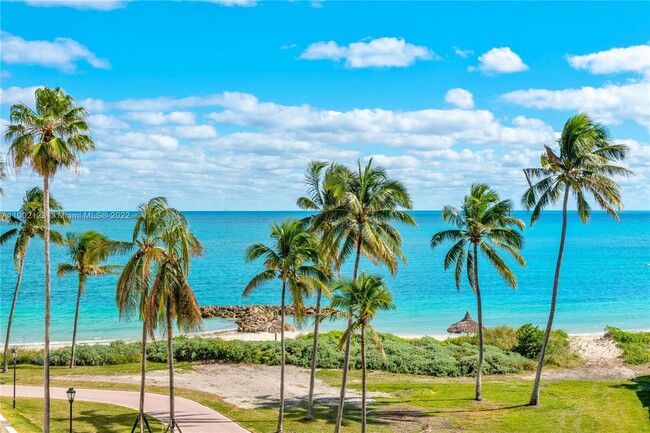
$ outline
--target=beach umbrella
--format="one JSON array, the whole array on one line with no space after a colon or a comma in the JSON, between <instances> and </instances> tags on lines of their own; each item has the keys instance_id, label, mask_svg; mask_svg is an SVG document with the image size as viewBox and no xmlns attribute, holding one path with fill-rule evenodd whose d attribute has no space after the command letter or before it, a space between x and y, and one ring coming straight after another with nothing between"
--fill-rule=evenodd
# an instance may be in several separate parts
<instances>
[{"instance_id":1,"label":"beach umbrella","mask_svg":"<svg viewBox=\"0 0 650 433\"><path fill-rule=\"evenodd\" d=\"M461 321L457 322L450 326L447 330L448 333L454 333L456 334L465 333L469 334L478 332L478 323L471 318L471 317L468 311L465 316Z\"/></svg>"},{"instance_id":2,"label":"beach umbrella","mask_svg":"<svg viewBox=\"0 0 650 433\"><path fill-rule=\"evenodd\" d=\"M275 334L275 339L277 342L277 334L281 332L282 328L280 319L276 319L263 324L258 328L258 332L266 332ZM290 332L296 331L290 324L285 323L284 330Z\"/></svg>"}]
</instances>

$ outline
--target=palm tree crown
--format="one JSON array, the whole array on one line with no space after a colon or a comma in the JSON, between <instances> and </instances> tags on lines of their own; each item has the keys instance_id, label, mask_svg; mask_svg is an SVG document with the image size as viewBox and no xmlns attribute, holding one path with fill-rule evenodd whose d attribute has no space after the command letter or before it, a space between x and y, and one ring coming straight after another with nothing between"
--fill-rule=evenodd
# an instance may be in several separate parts
<instances>
[{"instance_id":1,"label":"palm tree crown","mask_svg":"<svg viewBox=\"0 0 650 433\"><path fill-rule=\"evenodd\" d=\"M496 249L502 249L508 252L520 265L525 266L525 261L518 252L523 246L523 235L516 229L523 230L525 226L522 220L510 216L513 204L508 200L500 200L499 195L486 184L476 183L471 186L470 194L465 197L460 210L452 206L444 206L442 215L445 222L455 225L457 228L436 233L431 240L431 247L435 249L443 242L451 240L454 244L447 253L444 260L444 266L446 270L455 264L455 280L458 291L460 289L463 266L465 266L470 287L475 291L474 270L475 258L472 249L474 244L481 250L509 286L516 288L517 284L514 274L502 258L497 253Z\"/></svg>"},{"instance_id":2,"label":"palm tree crown","mask_svg":"<svg viewBox=\"0 0 650 433\"><path fill-rule=\"evenodd\" d=\"M523 169L530 186L521 198L522 206L527 210L533 209L531 216L531 226L539 219L542 210L556 203L562 198L563 192L575 195L578 214L582 221L586 222L591 214L591 207L584 195L590 194L598 206L605 210L615 219L620 220L616 212L623 209L619 186L610 176L632 176L631 170L614 164L625 159L628 151L627 146L612 143L610 133L606 127L596 123L586 114L580 114L568 119L558 140L559 154L546 145L541 158L541 167Z\"/></svg>"},{"instance_id":3,"label":"palm tree crown","mask_svg":"<svg viewBox=\"0 0 650 433\"><path fill-rule=\"evenodd\" d=\"M113 241L106 236L95 231L90 230L81 233L75 232L70 232L66 234L66 238L64 242L67 247L68 253L71 259L71 263L60 263L57 268L57 276L62 277L71 273L78 273L80 280L86 281L89 276L102 276L114 273L118 269L122 267L119 265L100 265L111 255L124 253L132 248L132 243Z\"/></svg>"}]
</instances>

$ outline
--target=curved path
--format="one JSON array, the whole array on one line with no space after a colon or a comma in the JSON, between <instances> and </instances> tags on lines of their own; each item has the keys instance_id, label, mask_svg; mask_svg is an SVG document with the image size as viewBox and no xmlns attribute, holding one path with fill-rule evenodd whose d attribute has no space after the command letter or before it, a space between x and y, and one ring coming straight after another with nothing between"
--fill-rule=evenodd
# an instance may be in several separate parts
<instances>
[{"instance_id":1,"label":"curved path","mask_svg":"<svg viewBox=\"0 0 650 433\"><path fill-rule=\"evenodd\" d=\"M183 433L248 433L250 432L223 415L207 407L186 398L176 397L175 402L176 420ZM84 389L76 389L75 401L85 401L117 405L133 409L137 411L139 406L139 392ZM164 395L147 393L145 401L145 412L163 422L167 422L169 413L169 397ZM17 397L43 398L43 388L34 386L16 386ZM67 400L66 388L51 387L51 398ZM12 396L12 385L0 385L0 394L4 396ZM159 426L150 425L153 431L158 431Z\"/></svg>"}]
</instances>

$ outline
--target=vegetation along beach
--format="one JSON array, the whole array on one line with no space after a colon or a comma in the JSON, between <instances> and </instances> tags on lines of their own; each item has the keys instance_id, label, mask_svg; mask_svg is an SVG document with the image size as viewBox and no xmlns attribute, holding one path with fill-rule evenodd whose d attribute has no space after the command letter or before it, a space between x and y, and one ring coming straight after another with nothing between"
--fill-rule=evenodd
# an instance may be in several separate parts
<instances>
[{"instance_id":1,"label":"vegetation along beach","mask_svg":"<svg viewBox=\"0 0 650 433\"><path fill-rule=\"evenodd\" d=\"M0 432L316 433L535 432L650 432L650 59L650 4L642 3L269 2L250 0L197 2L83 1L3 2L1 73L0 339L3 351L0 378ZM620 33L602 33L594 23L615 17L629 24ZM542 48L539 39L569 26L576 35L569 41L549 36ZM123 28L109 39L97 36L99 29Z\"/></svg>"}]
</instances>

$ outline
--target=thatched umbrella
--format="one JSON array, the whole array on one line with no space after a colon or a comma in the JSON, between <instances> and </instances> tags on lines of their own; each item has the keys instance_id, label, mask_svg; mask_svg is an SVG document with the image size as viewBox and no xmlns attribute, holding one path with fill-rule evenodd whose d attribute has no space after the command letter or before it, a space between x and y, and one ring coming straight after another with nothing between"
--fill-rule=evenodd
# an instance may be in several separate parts
<instances>
[{"instance_id":1,"label":"thatched umbrella","mask_svg":"<svg viewBox=\"0 0 650 433\"><path fill-rule=\"evenodd\" d=\"M454 334L467 333L468 336L471 333L477 333L479 328L478 327L478 323L472 319L469 312L466 312L465 317L460 321L450 326L447 330L448 333L456 333Z\"/></svg>"},{"instance_id":2,"label":"thatched umbrella","mask_svg":"<svg viewBox=\"0 0 650 433\"><path fill-rule=\"evenodd\" d=\"M276 319L263 324L256 329L260 332L266 332L275 334L275 339L277 342L277 334L281 332L282 328L280 319ZM292 332L296 330L289 324L285 323L284 328L285 331Z\"/></svg>"}]
</instances>

